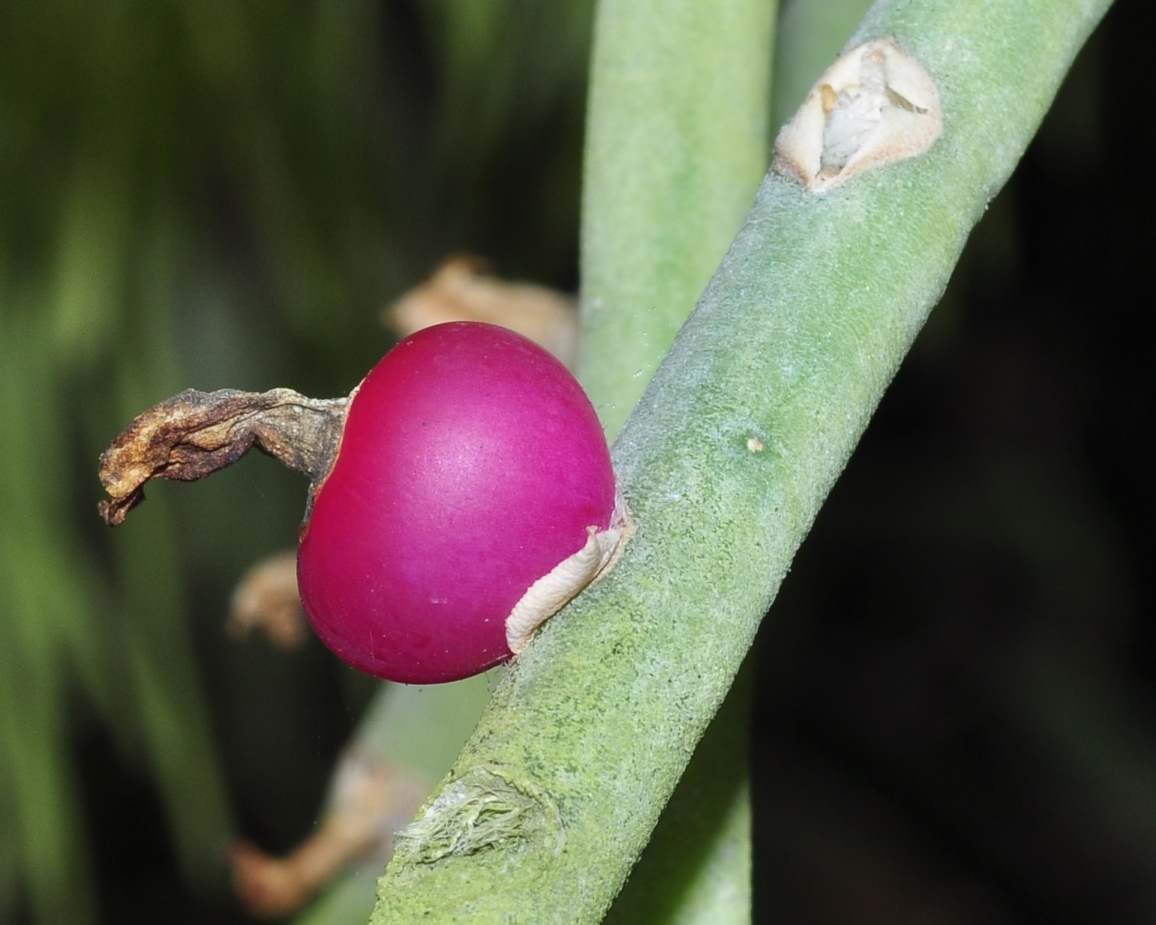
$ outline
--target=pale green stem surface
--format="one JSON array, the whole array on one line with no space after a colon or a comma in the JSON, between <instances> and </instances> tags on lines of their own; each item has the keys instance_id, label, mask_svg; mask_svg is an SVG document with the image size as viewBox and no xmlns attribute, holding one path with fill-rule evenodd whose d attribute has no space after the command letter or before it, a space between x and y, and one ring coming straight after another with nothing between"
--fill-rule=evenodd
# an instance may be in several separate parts
<instances>
[{"instance_id":1,"label":"pale green stem surface","mask_svg":"<svg viewBox=\"0 0 1156 925\"><path fill-rule=\"evenodd\" d=\"M604 922L608 925L735 925L751 922L752 865L749 754L749 729L753 671L749 661L700 741L627 884L615 900Z\"/></svg>"},{"instance_id":2,"label":"pale green stem surface","mask_svg":"<svg viewBox=\"0 0 1156 925\"><path fill-rule=\"evenodd\" d=\"M1110 4L1105 0L881 0L868 15L856 39L892 36L931 73L940 88L946 131L934 148L920 158L865 174L826 195L807 194L791 179L769 175L742 230L614 446L616 468L639 529L617 569L547 624L505 677L445 786L421 817L426 836L398 854L381 880L374 923L599 922L642 849L708 722L722 701L789 564L906 351L945 285L970 229L1017 163L1078 48ZM427 850L434 844L453 844L450 853Z\"/></svg>"},{"instance_id":3,"label":"pale green stem surface","mask_svg":"<svg viewBox=\"0 0 1156 925\"><path fill-rule=\"evenodd\" d=\"M596 17L586 146L581 240L583 329L578 373L611 437L619 431L737 231L767 164L766 136L775 4L766 0L717 0L707 3L684 0L600 0Z\"/></svg>"},{"instance_id":4,"label":"pale green stem surface","mask_svg":"<svg viewBox=\"0 0 1156 925\"><path fill-rule=\"evenodd\" d=\"M596 20L585 160L582 248L583 336L579 375L598 408L609 435L616 434L681 327L737 231L768 163L767 125L776 2L765 0L716 0L707 4L653 0L602 0ZM750 685L732 695L734 703L696 754L703 771L680 787L610 918L638 925L703 922L718 925L751 921L748 747Z\"/></svg>"}]
</instances>

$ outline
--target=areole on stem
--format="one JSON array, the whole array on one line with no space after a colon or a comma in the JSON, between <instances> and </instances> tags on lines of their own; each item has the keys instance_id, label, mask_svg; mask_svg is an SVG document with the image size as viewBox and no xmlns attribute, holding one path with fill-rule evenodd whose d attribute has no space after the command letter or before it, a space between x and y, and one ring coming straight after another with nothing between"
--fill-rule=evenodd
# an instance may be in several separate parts
<instances>
[{"instance_id":1,"label":"areole on stem","mask_svg":"<svg viewBox=\"0 0 1156 925\"><path fill-rule=\"evenodd\" d=\"M185 391L138 416L101 456L100 477L111 497L99 506L105 521L116 526L143 497L143 486L152 478L195 480L233 463L255 446L312 479L298 555L299 590L310 622L326 644L352 665L377 676L409 683L437 683L473 675L520 653L540 624L612 565L631 532L598 418L576 380L554 357L521 336L489 324L455 322L421 330L396 346L347 398L316 401L284 388L262 393Z\"/></svg>"}]
</instances>

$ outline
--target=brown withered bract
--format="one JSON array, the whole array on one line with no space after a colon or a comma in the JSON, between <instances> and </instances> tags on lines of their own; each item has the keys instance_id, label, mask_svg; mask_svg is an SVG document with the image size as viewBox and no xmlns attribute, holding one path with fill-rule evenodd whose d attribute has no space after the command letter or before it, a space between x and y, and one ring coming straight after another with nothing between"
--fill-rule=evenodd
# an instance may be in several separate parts
<instances>
[{"instance_id":1,"label":"brown withered bract","mask_svg":"<svg viewBox=\"0 0 1156 925\"><path fill-rule=\"evenodd\" d=\"M99 503L99 513L111 527L121 524L129 511L144 499L144 485L152 478L193 481L234 463L254 446L312 478L314 495L336 456L350 397L324 400L308 398L290 389L278 388L260 394L224 389L210 393L188 389L140 414L113 442L100 459L100 479L111 499ZM447 259L429 281L413 289L387 311L387 320L403 336L437 323L459 320L485 321L515 330L552 352L567 366L573 365L577 348L577 315L575 298L535 284L505 282L483 273L484 262L475 257L460 256Z\"/></svg>"},{"instance_id":2,"label":"brown withered bract","mask_svg":"<svg viewBox=\"0 0 1156 925\"><path fill-rule=\"evenodd\" d=\"M266 918L281 918L298 910L342 870L360 861L369 862L379 871L394 852L394 833L411 820L430 790L430 783L400 769L386 759L366 749L351 748L342 756L334 777L330 803L318 829L291 852L283 857L270 856L248 842L240 842L232 848L233 885L241 902L252 914Z\"/></svg>"},{"instance_id":3,"label":"brown withered bract","mask_svg":"<svg viewBox=\"0 0 1156 925\"><path fill-rule=\"evenodd\" d=\"M286 550L265 558L252 567L242 578L233 593L227 629L231 637L238 639L244 638L255 628L261 629L275 646L284 649L297 649L303 645L308 635L307 620L299 597L296 574L296 550Z\"/></svg>"},{"instance_id":4,"label":"brown withered bract","mask_svg":"<svg viewBox=\"0 0 1156 925\"><path fill-rule=\"evenodd\" d=\"M278 388L259 394L226 389L212 392L186 390L142 413L118 436L101 456L99 476L111 499L99 503L99 513L110 526L120 525L133 507L144 499L143 487L152 477L193 482L233 463L255 446L292 468L310 475L315 482L324 476L335 457L349 399L312 400L290 389Z\"/></svg>"},{"instance_id":5,"label":"brown withered bract","mask_svg":"<svg viewBox=\"0 0 1156 925\"><path fill-rule=\"evenodd\" d=\"M572 369L577 353L578 327L576 299L570 295L536 284L506 281L485 273L485 261L475 256L459 255L446 259L428 280L410 290L384 312L384 321L402 337L435 324L453 321L478 321L502 326L521 334L551 352L568 367Z\"/></svg>"}]
</instances>

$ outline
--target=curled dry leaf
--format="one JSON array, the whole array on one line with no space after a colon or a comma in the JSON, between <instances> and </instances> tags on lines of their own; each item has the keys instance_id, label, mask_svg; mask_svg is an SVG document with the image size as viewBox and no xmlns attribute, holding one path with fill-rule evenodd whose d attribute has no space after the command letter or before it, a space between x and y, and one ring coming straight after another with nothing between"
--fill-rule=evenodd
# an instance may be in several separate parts
<instances>
[{"instance_id":1,"label":"curled dry leaf","mask_svg":"<svg viewBox=\"0 0 1156 925\"><path fill-rule=\"evenodd\" d=\"M403 338L421 329L449 321L479 321L502 326L523 335L552 353L569 368L573 368L577 352L578 323L576 298L540 285L518 282L508 282L484 273L485 262L475 256L459 255L446 260L428 280L410 291L385 311L384 321Z\"/></svg>"},{"instance_id":2,"label":"curled dry leaf","mask_svg":"<svg viewBox=\"0 0 1156 925\"><path fill-rule=\"evenodd\" d=\"M271 857L250 843L238 843L232 851L233 883L241 903L254 915L272 918L290 915L306 903L333 878L353 862L367 861L381 868L393 853L394 834L411 820L430 790L428 782L402 772L381 756L355 747L344 754L336 772L330 806L317 831L287 856Z\"/></svg>"},{"instance_id":3,"label":"curled dry leaf","mask_svg":"<svg viewBox=\"0 0 1156 925\"><path fill-rule=\"evenodd\" d=\"M234 592L227 629L234 638L245 638L253 628L262 628L272 643L281 649L297 649L303 645L307 637L307 620L299 597L296 573L296 550L286 550L260 561L244 575Z\"/></svg>"},{"instance_id":4,"label":"curled dry leaf","mask_svg":"<svg viewBox=\"0 0 1156 925\"><path fill-rule=\"evenodd\" d=\"M943 131L938 89L923 67L901 49L893 39L888 38L861 44L838 59L819 79L794 117L779 133L775 146L774 170L797 177L809 191L820 192L836 188L861 171L916 156L929 149Z\"/></svg>"},{"instance_id":5,"label":"curled dry leaf","mask_svg":"<svg viewBox=\"0 0 1156 925\"><path fill-rule=\"evenodd\" d=\"M339 444L349 399L313 400L289 389L281 388L262 393L222 390L208 393L188 389L141 414L117 437L101 457L99 474L110 500L99 503L100 514L110 526L120 525L131 508L144 499L143 487L152 477L192 482L235 462L254 445L292 468L310 475L316 488L330 468Z\"/></svg>"}]
</instances>

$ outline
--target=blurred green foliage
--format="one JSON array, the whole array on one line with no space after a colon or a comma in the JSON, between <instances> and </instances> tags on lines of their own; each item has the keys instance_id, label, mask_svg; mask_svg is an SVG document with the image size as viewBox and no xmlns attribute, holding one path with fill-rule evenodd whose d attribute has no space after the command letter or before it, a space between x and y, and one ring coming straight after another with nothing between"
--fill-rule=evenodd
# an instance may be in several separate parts
<instances>
[{"instance_id":1,"label":"blurred green foliage","mask_svg":"<svg viewBox=\"0 0 1156 925\"><path fill-rule=\"evenodd\" d=\"M175 900L124 900L108 882L104 836L85 822L150 811L154 793L185 882L207 902L218 902L225 888L225 848L238 829L283 849L308 831L332 758L369 691L315 647L288 660L257 640L235 649L220 641L229 588L251 560L294 541L305 486L267 461L255 461L200 487L157 486L129 529L110 534L96 522L96 455L134 414L181 388L292 386L317 395L344 394L389 345L378 311L455 249L479 252L505 273L574 284L582 117L591 3L461 0L233 3L210 0L92 3L51 0L0 7L0 573L0 921L85 923L130 909L176 916ZM120 805L110 796L125 773L136 782Z\"/></svg>"}]
</instances>

